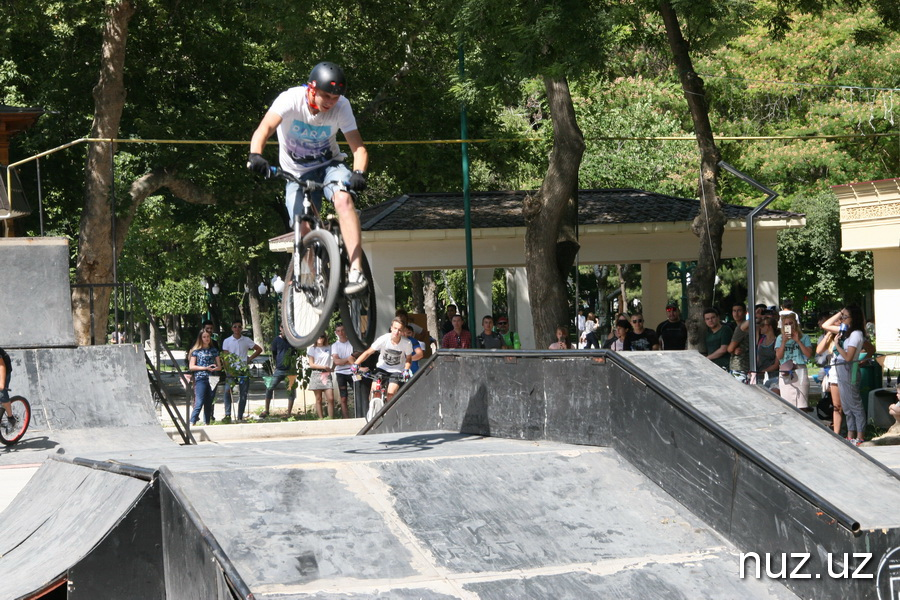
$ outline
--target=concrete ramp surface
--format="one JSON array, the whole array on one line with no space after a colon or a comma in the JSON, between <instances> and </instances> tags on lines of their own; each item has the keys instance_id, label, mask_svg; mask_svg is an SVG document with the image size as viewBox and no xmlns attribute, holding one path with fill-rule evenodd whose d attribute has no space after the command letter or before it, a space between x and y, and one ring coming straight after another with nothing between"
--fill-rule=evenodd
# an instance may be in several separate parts
<instances>
[{"instance_id":1,"label":"concrete ramp surface","mask_svg":"<svg viewBox=\"0 0 900 600\"><path fill-rule=\"evenodd\" d=\"M167 465L163 475L163 546L179 558L166 567L169 597L207 597L187 594L178 585L196 586L212 560L196 540L204 531L228 560L234 587L261 599L360 599L375 598L476 599L649 597L682 598L794 598L793 594L776 582L738 578L738 550L609 448L481 437L449 432L424 432L260 443L225 447L175 447L164 456L130 455L130 460L143 467L160 460ZM203 593L212 594L218 587L210 582ZM186 520L196 526L172 525Z\"/></svg>"},{"instance_id":2,"label":"concrete ramp surface","mask_svg":"<svg viewBox=\"0 0 900 600\"><path fill-rule=\"evenodd\" d=\"M10 351L13 373L10 389L12 394L25 396L32 406L32 422L26 435L20 443L4 452L3 464L40 461L47 453L75 456L97 451L108 451L174 445L160 425L151 396L143 352L136 345L110 345L70 348L52 348Z\"/></svg>"}]
</instances>

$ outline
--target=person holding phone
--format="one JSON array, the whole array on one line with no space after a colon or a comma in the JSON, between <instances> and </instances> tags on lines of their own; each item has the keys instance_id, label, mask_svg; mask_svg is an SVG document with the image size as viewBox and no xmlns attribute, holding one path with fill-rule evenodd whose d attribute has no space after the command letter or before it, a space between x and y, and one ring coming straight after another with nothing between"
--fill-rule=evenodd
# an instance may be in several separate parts
<instances>
[{"instance_id":1,"label":"person holding phone","mask_svg":"<svg viewBox=\"0 0 900 600\"><path fill-rule=\"evenodd\" d=\"M804 412L809 410L808 400L809 384L807 364L814 352L809 336L801 331L797 319L796 313L790 312L784 312L781 316L781 334L777 336L775 343L775 354L780 366L779 373L779 393L782 398Z\"/></svg>"}]
</instances>

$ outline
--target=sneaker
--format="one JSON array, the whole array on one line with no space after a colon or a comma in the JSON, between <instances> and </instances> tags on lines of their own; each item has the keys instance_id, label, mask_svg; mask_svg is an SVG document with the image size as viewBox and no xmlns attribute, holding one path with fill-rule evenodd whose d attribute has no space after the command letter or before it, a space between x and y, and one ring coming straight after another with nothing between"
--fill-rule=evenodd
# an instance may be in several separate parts
<instances>
[{"instance_id":1,"label":"sneaker","mask_svg":"<svg viewBox=\"0 0 900 600\"><path fill-rule=\"evenodd\" d=\"M222 420L221 422L224 424L232 423L231 422L231 417L230 415L226 415Z\"/></svg>"},{"instance_id":2,"label":"sneaker","mask_svg":"<svg viewBox=\"0 0 900 600\"><path fill-rule=\"evenodd\" d=\"M11 432L11 431L15 431L17 427L17 420L15 416L7 416L7 430Z\"/></svg>"},{"instance_id":3,"label":"sneaker","mask_svg":"<svg viewBox=\"0 0 900 600\"><path fill-rule=\"evenodd\" d=\"M345 294L350 295L358 294L364 290L369 283L363 273L357 269L354 268L350 270L347 280L347 284L345 288Z\"/></svg>"}]
</instances>

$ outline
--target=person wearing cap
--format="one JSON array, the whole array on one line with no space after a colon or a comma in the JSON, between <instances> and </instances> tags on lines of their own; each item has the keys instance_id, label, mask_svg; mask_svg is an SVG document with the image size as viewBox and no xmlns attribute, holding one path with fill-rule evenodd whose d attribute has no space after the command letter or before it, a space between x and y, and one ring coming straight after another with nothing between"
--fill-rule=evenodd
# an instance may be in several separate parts
<instances>
[{"instance_id":1,"label":"person wearing cap","mask_svg":"<svg viewBox=\"0 0 900 600\"><path fill-rule=\"evenodd\" d=\"M507 315L499 315L496 322L498 331L503 340L504 346L509 349L521 349L521 345L519 337L517 333L509 330L509 321Z\"/></svg>"},{"instance_id":2,"label":"person wearing cap","mask_svg":"<svg viewBox=\"0 0 900 600\"><path fill-rule=\"evenodd\" d=\"M358 129L350 103L345 96L346 88L345 75L339 66L330 62L320 62L311 71L307 84L286 90L277 97L252 136L247 168L265 177L271 176L270 164L262 155L267 141L276 131L279 142L279 164L283 170L303 180L346 184L347 191L330 186L324 189L324 196L334 204L351 268L345 293L357 294L369 284L362 272L361 259L362 254L360 221L354 205L353 195L367 188L368 154ZM289 219L302 212L303 193L298 184L287 182L285 201ZM352 173L344 164L345 155L336 141L338 130L342 132L352 154ZM322 192L316 192L311 196L317 210L321 210ZM303 234L309 227L303 222Z\"/></svg>"},{"instance_id":3,"label":"person wearing cap","mask_svg":"<svg viewBox=\"0 0 900 600\"><path fill-rule=\"evenodd\" d=\"M666 305L667 319L659 324L655 330L659 338L659 345L662 350L685 350L687 345L687 329L685 323L682 321L680 312L677 302L671 301Z\"/></svg>"}]
</instances>

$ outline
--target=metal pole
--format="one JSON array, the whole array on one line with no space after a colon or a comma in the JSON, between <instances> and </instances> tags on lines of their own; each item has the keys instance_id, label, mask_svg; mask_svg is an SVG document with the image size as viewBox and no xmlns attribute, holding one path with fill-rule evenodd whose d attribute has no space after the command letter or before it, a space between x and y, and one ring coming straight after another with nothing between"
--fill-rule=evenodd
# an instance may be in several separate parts
<instances>
[{"instance_id":1,"label":"metal pole","mask_svg":"<svg viewBox=\"0 0 900 600\"><path fill-rule=\"evenodd\" d=\"M111 238L112 250L113 285L114 303L114 332L118 335L119 315L118 316L119 307L118 296L116 287L118 283L117 272L117 253L116 208L115 185L114 146L111 140L110 145L110 166L111 184L110 189L111 211L111 226L112 234Z\"/></svg>"},{"instance_id":2,"label":"metal pole","mask_svg":"<svg viewBox=\"0 0 900 600\"><path fill-rule=\"evenodd\" d=\"M465 140L467 139L467 118L465 104L461 104L461 137L463 141L461 145L465 226L466 269L468 316L469 330L474 338L476 331L474 310L475 304L471 219L468 144ZM460 43L459 50L459 70L460 80L464 79L465 72L463 47Z\"/></svg>"},{"instance_id":3,"label":"metal pole","mask_svg":"<svg viewBox=\"0 0 900 600\"><path fill-rule=\"evenodd\" d=\"M749 339L753 345L753 349L750 353L750 371L755 374L757 370L757 359L755 350L756 344L756 329L755 314L756 294L755 245L754 222L757 215L779 195L775 192L723 161L719 161L718 165L754 187L767 194L766 200L750 211L746 218L747 238L747 271L748 293L748 310L752 316L749 320Z\"/></svg>"},{"instance_id":4,"label":"metal pole","mask_svg":"<svg viewBox=\"0 0 900 600\"><path fill-rule=\"evenodd\" d=\"M40 163L40 159L36 159L37 183L37 189L39 212L39 224L40 236L43 237L44 235L43 208L42 205L42 193L41 180Z\"/></svg>"}]
</instances>

